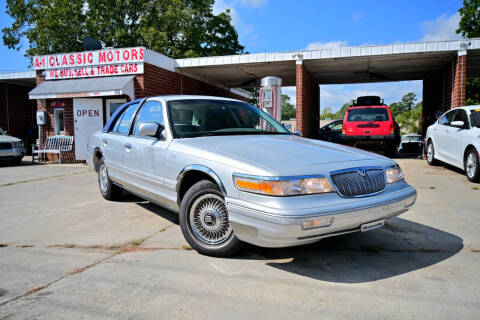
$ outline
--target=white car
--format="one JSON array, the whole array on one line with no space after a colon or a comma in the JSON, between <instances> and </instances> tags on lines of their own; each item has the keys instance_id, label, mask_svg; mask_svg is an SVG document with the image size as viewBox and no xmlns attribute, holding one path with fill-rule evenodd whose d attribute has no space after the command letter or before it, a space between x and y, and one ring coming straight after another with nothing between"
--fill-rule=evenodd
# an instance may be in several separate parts
<instances>
[{"instance_id":1,"label":"white car","mask_svg":"<svg viewBox=\"0 0 480 320\"><path fill-rule=\"evenodd\" d=\"M435 123L428 127L426 136L427 142L427 160L430 165L435 165L437 161L441 161L465 170L466 175L469 181L474 182L480 182L480 164L479 160L480 142L480 105L475 106L468 106L455 108L450 110L441 116Z\"/></svg>"},{"instance_id":2,"label":"white car","mask_svg":"<svg viewBox=\"0 0 480 320\"><path fill-rule=\"evenodd\" d=\"M0 162L12 162L15 164L21 164L22 159L26 152L24 145L21 139L14 137L10 136L4 131L0 127Z\"/></svg>"}]
</instances>

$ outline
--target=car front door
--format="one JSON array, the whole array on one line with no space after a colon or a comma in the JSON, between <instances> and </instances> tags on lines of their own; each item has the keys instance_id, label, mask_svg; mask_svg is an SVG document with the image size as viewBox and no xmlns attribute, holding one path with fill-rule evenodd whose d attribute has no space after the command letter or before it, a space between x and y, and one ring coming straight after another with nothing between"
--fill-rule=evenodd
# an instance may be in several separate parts
<instances>
[{"instance_id":1,"label":"car front door","mask_svg":"<svg viewBox=\"0 0 480 320\"><path fill-rule=\"evenodd\" d=\"M127 177L125 174L125 156L127 140L133 118L139 106L139 103L134 103L127 107L127 109L120 115L111 131L102 135L102 145L105 161L110 178L117 183L123 184L127 182Z\"/></svg>"},{"instance_id":2,"label":"car front door","mask_svg":"<svg viewBox=\"0 0 480 320\"><path fill-rule=\"evenodd\" d=\"M165 163L167 148L170 140L168 137L167 130L164 129L164 108L162 102L157 100L147 100L139 111L134 122L131 133L127 140L131 147L129 151L125 153L125 166L128 173L131 178L130 182L132 185L133 190L155 201L170 206L174 205L169 202L164 185L164 180L167 169ZM158 133L156 137L144 136L140 131L140 125L143 123L157 123L163 130Z\"/></svg>"},{"instance_id":3,"label":"car front door","mask_svg":"<svg viewBox=\"0 0 480 320\"><path fill-rule=\"evenodd\" d=\"M455 114L457 110L451 110L442 116L438 121L438 125L434 127L433 131L434 137L434 142L435 152L440 158L442 160L449 162L451 161L451 156L448 154L450 153L449 148L450 140L449 142L448 136L450 133L450 128L451 130L450 124L453 119Z\"/></svg>"},{"instance_id":4,"label":"car front door","mask_svg":"<svg viewBox=\"0 0 480 320\"><path fill-rule=\"evenodd\" d=\"M470 127L468 116L465 110L461 109L457 109L455 116L453 118L452 122L456 121L460 121L464 122L464 127L458 127L450 126L448 130L449 132L445 139L448 150L449 157L452 164L458 167L463 168L463 156L467 143Z\"/></svg>"}]
</instances>

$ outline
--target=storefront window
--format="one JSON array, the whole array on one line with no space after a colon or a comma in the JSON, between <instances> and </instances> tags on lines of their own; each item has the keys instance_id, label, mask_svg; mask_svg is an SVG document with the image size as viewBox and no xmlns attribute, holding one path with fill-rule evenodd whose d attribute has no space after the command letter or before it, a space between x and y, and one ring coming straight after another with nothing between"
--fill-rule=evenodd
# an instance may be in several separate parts
<instances>
[{"instance_id":1,"label":"storefront window","mask_svg":"<svg viewBox=\"0 0 480 320\"><path fill-rule=\"evenodd\" d=\"M65 134L64 123L64 109L55 109L54 112L54 125L55 135L63 135Z\"/></svg>"}]
</instances>

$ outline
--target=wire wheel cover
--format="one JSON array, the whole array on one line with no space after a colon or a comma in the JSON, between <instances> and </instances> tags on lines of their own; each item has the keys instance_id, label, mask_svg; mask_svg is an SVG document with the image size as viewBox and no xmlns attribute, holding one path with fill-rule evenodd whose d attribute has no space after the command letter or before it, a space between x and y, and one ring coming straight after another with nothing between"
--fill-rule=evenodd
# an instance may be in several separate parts
<instances>
[{"instance_id":1,"label":"wire wheel cover","mask_svg":"<svg viewBox=\"0 0 480 320\"><path fill-rule=\"evenodd\" d=\"M202 242L209 245L220 245L227 241L232 236L232 230L228 218L228 212L223 200L220 196L213 194L205 194L196 199L190 209L189 218L190 227L195 237Z\"/></svg>"}]
</instances>

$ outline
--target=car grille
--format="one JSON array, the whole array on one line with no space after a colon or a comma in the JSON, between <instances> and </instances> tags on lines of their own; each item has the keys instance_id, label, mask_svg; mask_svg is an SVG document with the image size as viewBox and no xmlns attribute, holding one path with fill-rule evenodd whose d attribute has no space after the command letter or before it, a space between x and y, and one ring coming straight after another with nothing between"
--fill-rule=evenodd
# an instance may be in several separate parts
<instances>
[{"instance_id":1,"label":"car grille","mask_svg":"<svg viewBox=\"0 0 480 320\"><path fill-rule=\"evenodd\" d=\"M343 171L339 173L335 173L331 174L332 179L336 186L338 191L342 196L353 197L365 196L379 192L385 189L386 186L385 181L384 169L352 169L352 171Z\"/></svg>"},{"instance_id":2,"label":"car grille","mask_svg":"<svg viewBox=\"0 0 480 320\"><path fill-rule=\"evenodd\" d=\"M12 149L12 144L8 142L0 142L0 150Z\"/></svg>"}]
</instances>

